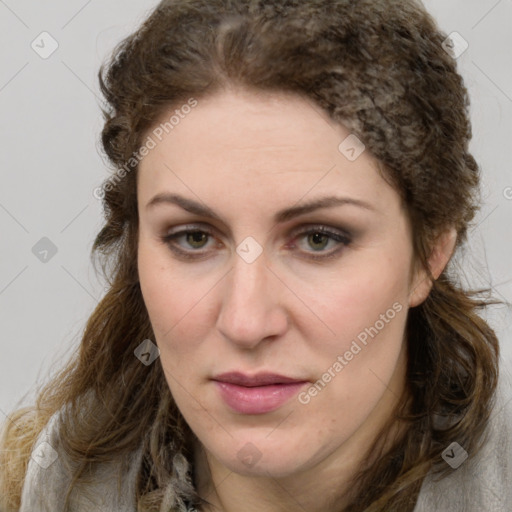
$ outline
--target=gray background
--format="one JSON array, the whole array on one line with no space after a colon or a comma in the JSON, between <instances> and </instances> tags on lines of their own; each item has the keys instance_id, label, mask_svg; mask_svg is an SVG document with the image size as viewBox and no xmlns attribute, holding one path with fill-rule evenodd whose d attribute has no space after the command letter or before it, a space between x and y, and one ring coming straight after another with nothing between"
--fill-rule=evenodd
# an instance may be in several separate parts
<instances>
[{"instance_id":1,"label":"gray background","mask_svg":"<svg viewBox=\"0 0 512 512\"><path fill-rule=\"evenodd\" d=\"M36 386L44 382L76 348L86 321L103 293L103 286L96 277L89 256L93 240L102 223L101 204L91 193L108 173L100 154L98 139L102 125L96 76L100 65L114 45L136 28L156 2L116 0L64 0L40 2L32 0L0 0L0 109L1 171L0 208L0 319L3 333L0 343L0 414L6 414L16 406L32 401ZM465 270L467 282L476 286L492 286L495 296L512 302L511 236L512 188L512 64L510 54L512 46L512 0L425 0L425 5L447 34L457 30L469 44L469 49L458 58L459 69L470 92L473 129L472 152L483 169L483 205L467 249L458 258ZM496 330L501 341L504 364L512 369L512 326L510 309L492 308L485 316ZM58 43L58 50L44 60L30 47L33 41L42 46L40 34L47 31ZM58 252L43 263L32 250L43 236L51 240ZM50 48L50 40L46 38L45 49Z\"/></svg>"}]
</instances>

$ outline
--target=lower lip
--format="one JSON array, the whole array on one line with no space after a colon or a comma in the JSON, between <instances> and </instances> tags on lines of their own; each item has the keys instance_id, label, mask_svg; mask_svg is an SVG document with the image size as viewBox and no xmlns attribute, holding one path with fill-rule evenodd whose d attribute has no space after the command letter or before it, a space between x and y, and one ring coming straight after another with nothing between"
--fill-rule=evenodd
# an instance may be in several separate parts
<instances>
[{"instance_id":1,"label":"lower lip","mask_svg":"<svg viewBox=\"0 0 512 512\"><path fill-rule=\"evenodd\" d=\"M229 407L235 411L244 414L264 414L276 410L285 403L292 397L297 394L302 387L308 383L304 382L268 385L253 387L247 387L219 381L215 381L222 398Z\"/></svg>"}]
</instances>

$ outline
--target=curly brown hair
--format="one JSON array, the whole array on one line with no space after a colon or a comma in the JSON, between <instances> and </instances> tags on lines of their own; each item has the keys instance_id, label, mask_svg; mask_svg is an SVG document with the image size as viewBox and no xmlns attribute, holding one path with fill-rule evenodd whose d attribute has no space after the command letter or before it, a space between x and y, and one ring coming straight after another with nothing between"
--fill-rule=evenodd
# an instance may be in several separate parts
<instances>
[{"instance_id":1,"label":"curly brown hair","mask_svg":"<svg viewBox=\"0 0 512 512\"><path fill-rule=\"evenodd\" d=\"M453 57L443 49L444 34L419 2L407 0L163 0L134 34L123 40L99 71L100 88L106 99L102 145L115 173L102 187L105 223L95 240L92 256L98 256L109 288L86 324L78 355L40 392L36 406L15 412L4 430L3 475L0 491L5 509L17 509L32 444L51 416L68 404L68 413L59 420L61 445L77 466L72 485L80 481L95 464L127 455L142 445L143 461L138 481L137 498L139 511L159 510L171 483L176 483L176 454L190 455L193 435L173 400L159 362L147 370L132 354L143 338L155 339L141 293L137 270L138 218L136 185L137 161L134 157L146 133L168 109L194 98L203 98L231 85L257 91L286 91L307 97L357 136L381 163L383 175L400 194L413 226L414 256L433 281L431 292L422 304L409 310L406 330L408 351L407 402L395 415L408 423L404 435L370 467L364 467L355 479L357 493L345 512L412 511L423 480L429 471L443 475L448 468L440 454L455 438L472 456L479 450L492 408L498 377L499 347L494 331L478 314L478 309L501 302L482 295L490 290L463 290L452 265L434 280L427 263L435 238L450 225L457 229L457 248L467 241L467 230L478 208L479 166L467 149L471 137L468 94ZM191 484L180 490L194 504L202 503Z\"/></svg>"}]
</instances>

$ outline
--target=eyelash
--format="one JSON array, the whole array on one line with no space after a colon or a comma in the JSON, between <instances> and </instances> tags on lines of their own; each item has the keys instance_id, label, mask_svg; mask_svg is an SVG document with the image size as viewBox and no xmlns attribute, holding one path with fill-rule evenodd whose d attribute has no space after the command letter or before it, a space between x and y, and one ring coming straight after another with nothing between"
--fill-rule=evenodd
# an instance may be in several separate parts
<instances>
[{"instance_id":1,"label":"eyelash","mask_svg":"<svg viewBox=\"0 0 512 512\"><path fill-rule=\"evenodd\" d=\"M303 237L314 234L321 234L326 236L330 239L342 245L342 247L332 251L327 254L319 256L310 255L305 257L314 260L325 260L333 258L337 256L344 246L348 246L352 243L352 239L350 233L343 231L335 231L319 224L318 226L313 226L306 230L293 232L293 241L299 237ZM174 241L182 236L198 233L205 234L213 238L213 232L207 228L195 226L186 226L188 227L175 233L171 233L161 237L161 241L169 247L169 249L180 257L191 260L203 258L206 253L192 254L200 251L194 251L190 252L179 249L174 245Z\"/></svg>"}]
</instances>

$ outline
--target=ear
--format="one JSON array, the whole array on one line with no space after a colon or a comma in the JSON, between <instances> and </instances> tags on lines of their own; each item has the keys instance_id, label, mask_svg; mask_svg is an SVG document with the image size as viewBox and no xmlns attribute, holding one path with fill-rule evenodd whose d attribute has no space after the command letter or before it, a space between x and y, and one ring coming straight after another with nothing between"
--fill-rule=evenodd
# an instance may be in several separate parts
<instances>
[{"instance_id":1,"label":"ear","mask_svg":"<svg viewBox=\"0 0 512 512\"><path fill-rule=\"evenodd\" d=\"M448 263L454 251L457 238L457 232L455 228L451 227L439 235L436 240L428 260L430 271L435 280L438 278ZM428 296L432 287L432 282L424 268L420 268L415 270L415 275L410 288L409 297L409 307L414 307L422 303Z\"/></svg>"}]
</instances>

